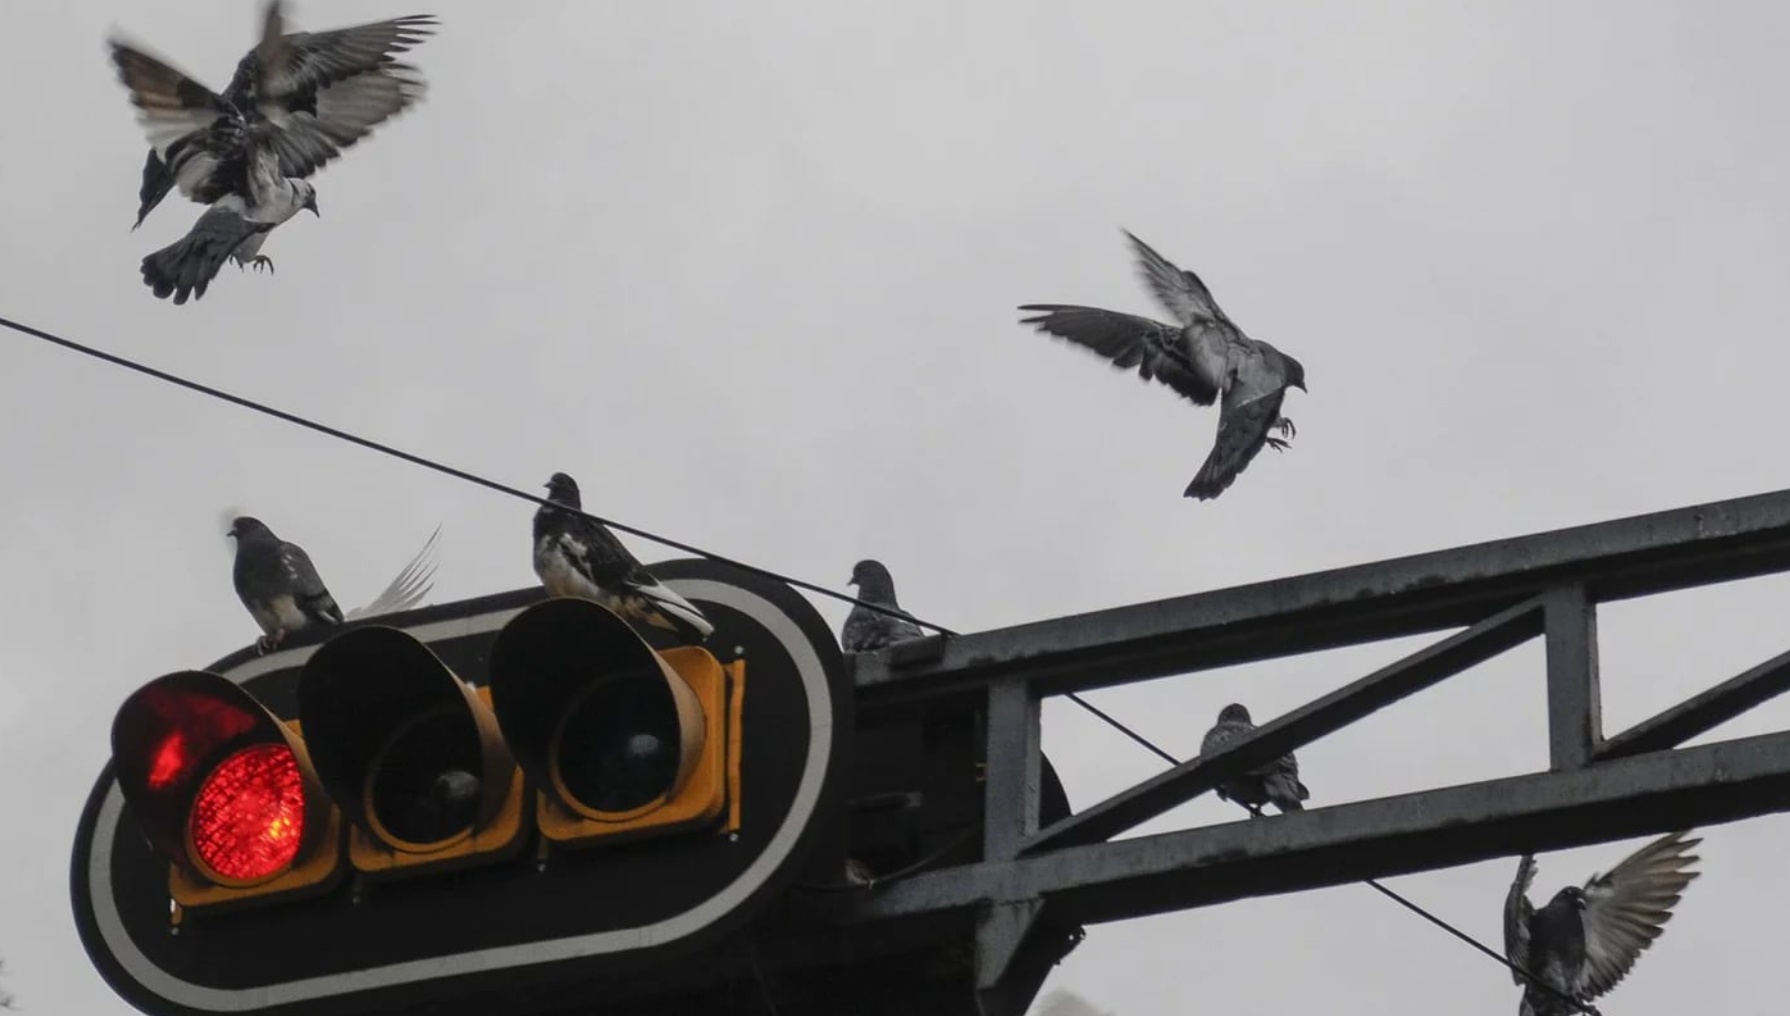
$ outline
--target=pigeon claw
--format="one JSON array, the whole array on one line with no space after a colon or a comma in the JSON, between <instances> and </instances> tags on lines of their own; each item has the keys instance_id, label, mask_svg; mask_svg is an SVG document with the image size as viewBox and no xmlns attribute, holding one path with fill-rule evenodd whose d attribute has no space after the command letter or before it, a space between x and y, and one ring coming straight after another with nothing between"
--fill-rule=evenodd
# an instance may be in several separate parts
<instances>
[{"instance_id":1,"label":"pigeon claw","mask_svg":"<svg viewBox=\"0 0 1790 1016\"><path fill-rule=\"evenodd\" d=\"M280 629L269 635L265 635L257 639L256 646L258 655L264 655L276 649L281 643L286 633L284 629Z\"/></svg>"},{"instance_id":2,"label":"pigeon claw","mask_svg":"<svg viewBox=\"0 0 1790 1016\"><path fill-rule=\"evenodd\" d=\"M1277 418L1273 426L1284 438L1292 438L1296 436L1296 428L1290 419L1282 416Z\"/></svg>"},{"instance_id":3,"label":"pigeon claw","mask_svg":"<svg viewBox=\"0 0 1790 1016\"><path fill-rule=\"evenodd\" d=\"M265 268L268 273L274 274L274 264L268 256L264 255L256 255L254 258L250 259L250 263L258 273Z\"/></svg>"},{"instance_id":4,"label":"pigeon claw","mask_svg":"<svg viewBox=\"0 0 1790 1016\"><path fill-rule=\"evenodd\" d=\"M1278 452L1284 451L1290 446L1288 442L1279 438L1269 437L1264 440L1267 446Z\"/></svg>"}]
</instances>

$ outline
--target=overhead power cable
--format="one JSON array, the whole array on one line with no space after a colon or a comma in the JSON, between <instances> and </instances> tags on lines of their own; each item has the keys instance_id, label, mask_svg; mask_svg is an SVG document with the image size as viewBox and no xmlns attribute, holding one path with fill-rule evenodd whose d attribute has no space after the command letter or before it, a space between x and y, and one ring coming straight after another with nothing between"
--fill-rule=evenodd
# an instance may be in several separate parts
<instances>
[{"instance_id":1,"label":"overhead power cable","mask_svg":"<svg viewBox=\"0 0 1790 1016\"><path fill-rule=\"evenodd\" d=\"M959 633L901 610L896 610L648 531L567 506L473 473L192 380L0 316L0 325L32 338L208 396L531 503L556 508L632 535L887 616L905 619L951 638ZM1547 984L1472 937L1375 880L1369 879L1366 884L1586 1014L1600 1016L1597 1009ZM1065 697L1171 765L1181 765L1180 760L1116 718L1097 707L1073 691Z\"/></svg>"}]
</instances>

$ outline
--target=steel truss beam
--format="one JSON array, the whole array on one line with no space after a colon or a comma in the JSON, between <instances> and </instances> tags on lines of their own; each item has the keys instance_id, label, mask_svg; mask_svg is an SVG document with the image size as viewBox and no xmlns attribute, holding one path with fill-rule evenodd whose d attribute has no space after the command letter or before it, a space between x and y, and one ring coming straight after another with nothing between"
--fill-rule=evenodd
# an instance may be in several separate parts
<instances>
[{"instance_id":1,"label":"steel truss beam","mask_svg":"<svg viewBox=\"0 0 1790 1016\"><path fill-rule=\"evenodd\" d=\"M1790 490L974 634L926 639L854 658L861 711L953 696L986 695L989 722L983 860L909 878L838 903L840 920L863 921L973 908L978 912L978 987L990 1016L1015 1011L1009 987L1041 914L1058 923L1104 921L1727 821L1790 809L1790 732L1682 749L1675 746L1790 688L1789 651L1609 739L1602 737L1596 614L1600 603L1790 570ZM1546 647L1550 771L1116 842L1106 841L1210 789L1227 778L1304 745L1538 636ZM1040 697L1448 629L1462 630L1260 727L1250 739L1185 763L1041 830L1038 826Z\"/></svg>"}]
</instances>

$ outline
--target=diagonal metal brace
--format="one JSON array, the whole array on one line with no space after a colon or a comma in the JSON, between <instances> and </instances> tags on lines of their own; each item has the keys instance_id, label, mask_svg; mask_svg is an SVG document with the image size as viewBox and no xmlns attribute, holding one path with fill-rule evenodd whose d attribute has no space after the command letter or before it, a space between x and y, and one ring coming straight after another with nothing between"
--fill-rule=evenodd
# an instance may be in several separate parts
<instances>
[{"instance_id":1,"label":"diagonal metal brace","mask_svg":"<svg viewBox=\"0 0 1790 1016\"><path fill-rule=\"evenodd\" d=\"M1502 653L1542 633L1544 600L1537 598L1518 604L1264 725L1253 735L1208 756L1198 757L1056 823L1027 839L1022 854L1105 841L1208 791L1225 780L1266 763L1410 695Z\"/></svg>"}]
</instances>

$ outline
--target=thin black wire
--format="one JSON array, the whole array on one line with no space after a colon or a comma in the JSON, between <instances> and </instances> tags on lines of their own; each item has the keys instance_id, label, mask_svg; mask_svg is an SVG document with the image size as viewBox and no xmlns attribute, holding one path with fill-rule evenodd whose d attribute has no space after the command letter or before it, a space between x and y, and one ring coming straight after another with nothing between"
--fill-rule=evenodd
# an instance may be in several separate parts
<instances>
[{"instance_id":1,"label":"thin black wire","mask_svg":"<svg viewBox=\"0 0 1790 1016\"><path fill-rule=\"evenodd\" d=\"M508 485L239 396L0 316L0 324L27 336L181 387L522 500L567 511L597 523L670 547L888 616L904 619L952 638L958 633L900 610L892 609L644 530L554 502ZM1498 953L1371 878L1368 885L1582 1011L1597 1016L1597 1010L1539 980ZM1066 697L1173 766L1182 761L1073 691ZM922 859L921 867L935 858Z\"/></svg>"}]
</instances>

